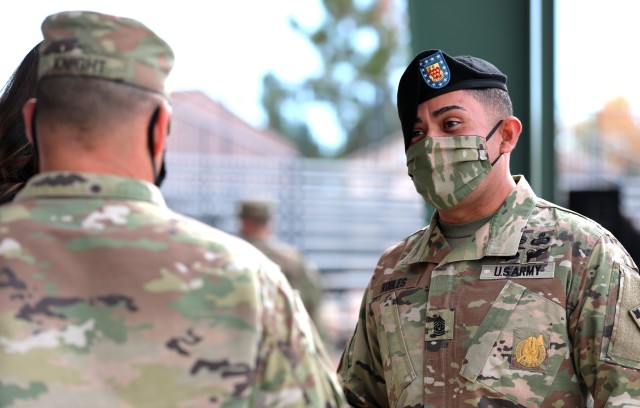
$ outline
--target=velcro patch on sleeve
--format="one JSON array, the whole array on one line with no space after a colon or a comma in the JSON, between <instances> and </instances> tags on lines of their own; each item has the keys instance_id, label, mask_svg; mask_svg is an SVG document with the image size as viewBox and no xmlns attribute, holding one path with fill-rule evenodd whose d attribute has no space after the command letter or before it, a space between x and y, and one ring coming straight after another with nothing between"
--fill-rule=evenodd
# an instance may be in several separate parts
<instances>
[{"instance_id":1,"label":"velcro patch on sleeve","mask_svg":"<svg viewBox=\"0 0 640 408\"><path fill-rule=\"evenodd\" d=\"M616 313L609 351L609 356L613 362L636 369L640 368L640 309L638 302L640 298L640 274L635 270L625 265L620 265L620 271L619 292L616 309Z\"/></svg>"},{"instance_id":2,"label":"velcro patch on sleeve","mask_svg":"<svg viewBox=\"0 0 640 408\"><path fill-rule=\"evenodd\" d=\"M637 324L638 328L640 328L640 304L629 310L629 312L634 322Z\"/></svg>"}]
</instances>

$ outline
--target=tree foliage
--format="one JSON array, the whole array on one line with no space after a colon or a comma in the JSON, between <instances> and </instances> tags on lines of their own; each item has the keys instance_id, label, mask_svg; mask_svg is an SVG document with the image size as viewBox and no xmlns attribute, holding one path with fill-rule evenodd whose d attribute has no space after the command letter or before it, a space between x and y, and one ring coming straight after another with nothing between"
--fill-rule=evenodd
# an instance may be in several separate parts
<instances>
[{"instance_id":1,"label":"tree foliage","mask_svg":"<svg viewBox=\"0 0 640 408\"><path fill-rule=\"evenodd\" d=\"M306 156L333 155L344 155L383 138L399 128L395 104L395 92L398 78L392 76L405 64L406 49L404 15L396 1L334 0L321 0L327 15L321 24L313 29L304 29L294 19L290 20L291 26L309 41L320 57L321 67L318 74L297 84L286 83L270 72L263 79L264 91L262 102L267 114L270 127L292 139ZM335 117L345 140L338 150L328 153L319 142L323 135L313 134L306 112L319 106L328 109Z\"/></svg>"}]
</instances>

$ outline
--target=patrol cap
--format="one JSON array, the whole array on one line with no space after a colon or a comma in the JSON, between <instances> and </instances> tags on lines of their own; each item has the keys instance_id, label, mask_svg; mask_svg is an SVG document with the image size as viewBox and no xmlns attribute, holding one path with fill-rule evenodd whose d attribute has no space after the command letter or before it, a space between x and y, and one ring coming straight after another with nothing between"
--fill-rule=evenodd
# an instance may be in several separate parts
<instances>
[{"instance_id":1,"label":"patrol cap","mask_svg":"<svg viewBox=\"0 0 640 408\"><path fill-rule=\"evenodd\" d=\"M246 200L241 202L239 211L238 216L242 218L247 218L259 220L267 220L271 218L272 212L272 207L271 203L265 200Z\"/></svg>"},{"instance_id":2,"label":"patrol cap","mask_svg":"<svg viewBox=\"0 0 640 408\"><path fill-rule=\"evenodd\" d=\"M496 88L507 91L507 76L492 64L482 59L468 55L452 57L440 50L426 50L417 54L407 67L400 79L397 96L397 106L405 143L405 150L409 148L418 105L426 101L441 95L458 90L469 89Z\"/></svg>"},{"instance_id":3,"label":"patrol cap","mask_svg":"<svg viewBox=\"0 0 640 408\"><path fill-rule=\"evenodd\" d=\"M43 22L41 27L44 38L41 49L38 73L38 80L56 76L75 76L105 79L159 93L167 97L164 82L173 65L174 55L168 44L147 27L136 20L87 11L69 11L50 15Z\"/></svg>"}]
</instances>

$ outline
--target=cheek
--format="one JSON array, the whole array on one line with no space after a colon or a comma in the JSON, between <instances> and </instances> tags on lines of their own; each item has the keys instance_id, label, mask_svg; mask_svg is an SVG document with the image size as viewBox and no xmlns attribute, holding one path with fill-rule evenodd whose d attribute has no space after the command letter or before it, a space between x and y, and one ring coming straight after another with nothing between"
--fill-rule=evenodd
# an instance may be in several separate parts
<instances>
[{"instance_id":1,"label":"cheek","mask_svg":"<svg viewBox=\"0 0 640 408\"><path fill-rule=\"evenodd\" d=\"M415 136L411 139L410 146L412 146L418 142L426 137L426 135L424 134L416 136Z\"/></svg>"}]
</instances>

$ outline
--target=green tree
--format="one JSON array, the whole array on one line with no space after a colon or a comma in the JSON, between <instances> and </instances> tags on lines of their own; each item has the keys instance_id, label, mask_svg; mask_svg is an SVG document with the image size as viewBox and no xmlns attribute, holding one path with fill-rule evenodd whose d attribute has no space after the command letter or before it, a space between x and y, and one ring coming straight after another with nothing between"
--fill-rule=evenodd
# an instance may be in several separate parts
<instances>
[{"instance_id":1,"label":"green tree","mask_svg":"<svg viewBox=\"0 0 640 408\"><path fill-rule=\"evenodd\" d=\"M272 73L267 74L263 79L264 90L262 104L266 111L270 127L292 139L298 146L303 155L312 157L322 155L344 155L383 138L399 128L396 111L395 96L398 78L396 74L404 65L408 48L404 20L404 10L397 0L321 0L325 10L325 18L318 28L308 29L301 27L294 19L290 19L291 26L309 41L317 51L321 61L320 73L298 84L285 83ZM344 137L344 142L337 151L327 153L318 142L322 135L313 134L306 115L309 108L323 106L332 112Z\"/></svg>"}]
</instances>

